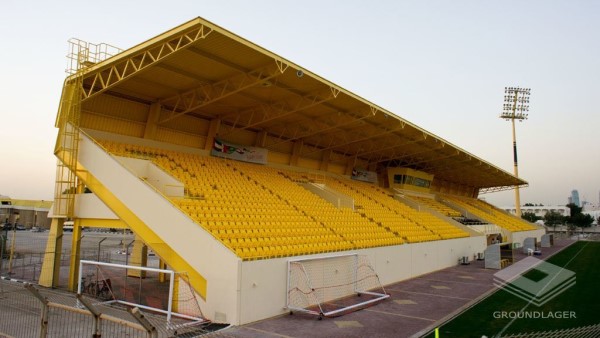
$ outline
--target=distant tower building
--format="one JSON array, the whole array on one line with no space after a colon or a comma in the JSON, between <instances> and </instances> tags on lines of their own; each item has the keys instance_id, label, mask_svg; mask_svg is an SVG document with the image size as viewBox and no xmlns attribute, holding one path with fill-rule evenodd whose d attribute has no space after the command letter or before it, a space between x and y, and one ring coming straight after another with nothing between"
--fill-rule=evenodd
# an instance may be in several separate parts
<instances>
[{"instance_id":1,"label":"distant tower building","mask_svg":"<svg viewBox=\"0 0 600 338\"><path fill-rule=\"evenodd\" d=\"M579 196L578 190L574 189L575 190L572 190L570 199L570 203L572 203L578 206L581 206Z\"/></svg>"}]
</instances>

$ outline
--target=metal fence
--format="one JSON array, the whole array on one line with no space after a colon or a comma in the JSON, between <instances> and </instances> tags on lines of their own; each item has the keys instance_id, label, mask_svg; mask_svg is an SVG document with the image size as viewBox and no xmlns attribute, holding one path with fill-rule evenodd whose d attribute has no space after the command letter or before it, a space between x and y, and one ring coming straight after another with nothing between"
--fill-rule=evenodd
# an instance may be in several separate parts
<instances>
[{"instance_id":1,"label":"metal fence","mask_svg":"<svg viewBox=\"0 0 600 338\"><path fill-rule=\"evenodd\" d=\"M46 253L47 243L50 236L48 231L42 232L20 231L11 230L0 232L0 270L0 276L34 283L38 282L43 263ZM119 264L127 264L129 257L127 253L131 252L134 237L131 233L84 231L80 240L80 259L84 259ZM63 249L61 250L60 261L61 270L58 287L66 287L68 282L68 268L71 257L72 232L65 232L62 236Z\"/></svg>"},{"instance_id":2,"label":"metal fence","mask_svg":"<svg viewBox=\"0 0 600 338\"><path fill-rule=\"evenodd\" d=\"M61 291L35 287L30 284L0 280L0 337L30 338L35 337L128 337L139 338L154 337L158 338L169 337L197 337L220 329L226 326L217 324L191 325L189 320L178 318L170 321L163 315L128 307L98 304L95 299L79 296Z\"/></svg>"},{"instance_id":3,"label":"metal fence","mask_svg":"<svg viewBox=\"0 0 600 338\"><path fill-rule=\"evenodd\" d=\"M0 233L0 255L3 259L0 260L0 276L9 277L22 280L33 281L38 279L40 273L45 251L48 233L32 233L28 231L5 230ZM60 263L64 264L68 265L68 256L65 255L66 260Z\"/></svg>"},{"instance_id":4,"label":"metal fence","mask_svg":"<svg viewBox=\"0 0 600 338\"><path fill-rule=\"evenodd\" d=\"M30 284L13 283L0 281L0 336L22 337L26 338L35 337L99 337L103 336L108 337L159 337L159 330L147 320L143 314L137 309L122 311L117 316L106 313L105 309L93 305L92 300L81 297L76 298L46 290L38 290ZM164 334L160 336L170 336Z\"/></svg>"},{"instance_id":5,"label":"metal fence","mask_svg":"<svg viewBox=\"0 0 600 338\"><path fill-rule=\"evenodd\" d=\"M0 261L0 276L21 282L38 283L44 260L50 260L51 256L46 251L48 241L56 241L49 232L11 231L0 233L4 239L0 238L0 252L4 252ZM130 271L125 269L115 270L108 268L97 269L83 271L82 275L88 284L94 284L101 280L110 280L112 284L107 296L129 302L161 309L165 309L169 294L168 283L156 273L145 272L137 277ZM133 250L134 237L131 233L113 232L84 231L79 242L81 260L86 260L125 265L129 264L138 265L139 255L134 258L130 254ZM71 257L72 232L65 232L62 236L63 247L60 257L60 269L58 281L55 285L60 289L67 289L69 280L69 268ZM186 314L202 316L194 299L188 289L187 292L178 292L179 311ZM158 268L158 258L154 256L148 256L147 267ZM196 304L194 313L182 306L185 304ZM83 295L98 296L86 290L82 290ZM182 302L180 297L187 297L190 301Z\"/></svg>"},{"instance_id":6,"label":"metal fence","mask_svg":"<svg viewBox=\"0 0 600 338\"><path fill-rule=\"evenodd\" d=\"M39 329L41 305L39 301L32 297L30 293L22 286L13 285L0 280L0 336L9 335L16 337L40 337Z\"/></svg>"},{"instance_id":7,"label":"metal fence","mask_svg":"<svg viewBox=\"0 0 600 338\"><path fill-rule=\"evenodd\" d=\"M25 289L22 282L38 283L46 252L48 240L54 241L49 232L15 231L0 231L0 337L6 335L16 337L79 337L92 336L98 328L98 323L102 323L100 329L104 337L148 337L147 332L140 330L140 324L125 307L119 308L113 304L109 305L100 305L97 298L92 306L102 314L99 318L75 299L75 294L64 292L68 285L71 254L72 233L66 231L62 236L63 249L61 253L58 289L39 288L38 292L42 298L35 298L33 289ZM96 272L97 277L114 281L110 296L160 309L169 294L165 290L165 283L160 281L159 275L147 274L143 278L129 277L127 270L113 271L103 269L101 273ZM80 239L80 259L120 264L136 264L129 255L133 250L134 237L131 233L115 232L84 231ZM179 318L170 322L161 314L144 310L144 316L155 329L159 337L178 337L185 333L184 337L193 337L206 332L205 325L197 325L189 320ZM179 311L186 314L189 310L181 304L193 304L193 298L186 303L178 299ZM148 259L148 267L158 267L158 258L151 255ZM47 326L39 324L46 321L42 315L47 311ZM179 292L178 297L183 297L190 293ZM207 330L213 331L214 327Z\"/></svg>"}]
</instances>

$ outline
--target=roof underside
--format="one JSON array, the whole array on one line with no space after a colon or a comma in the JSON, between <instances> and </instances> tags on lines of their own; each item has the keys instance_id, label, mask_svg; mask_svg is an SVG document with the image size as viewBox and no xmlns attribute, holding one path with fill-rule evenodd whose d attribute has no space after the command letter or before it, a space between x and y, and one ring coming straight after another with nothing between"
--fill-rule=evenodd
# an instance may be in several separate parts
<instances>
[{"instance_id":1,"label":"roof underside","mask_svg":"<svg viewBox=\"0 0 600 338\"><path fill-rule=\"evenodd\" d=\"M117 55L87 68L83 76L83 109L93 110L95 98L105 94L147 104L160 103L163 113L158 123L166 125L184 115L210 120L216 118L221 120L219 136L226 140L228 135L245 130L263 132L279 140L266 146L273 149L279 143L301 141L304 146L299 156L310 156L309 153L329 151L356 158L378 166L396 166L407 167L431 173L437 179L486 190L526 184L526 182L455 146L372 103L312 73L201 18L197 18Z\"/></svg>"}]
</instances>

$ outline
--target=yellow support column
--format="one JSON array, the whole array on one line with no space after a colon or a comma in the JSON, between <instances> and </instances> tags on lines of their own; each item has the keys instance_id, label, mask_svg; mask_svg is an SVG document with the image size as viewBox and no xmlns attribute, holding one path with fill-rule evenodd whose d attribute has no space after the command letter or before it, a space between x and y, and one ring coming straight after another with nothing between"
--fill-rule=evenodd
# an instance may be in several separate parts
<instances>
[{"instance_id":1,"label":"yellow support column","mask_svg":"<svg viewBox=\"0 0 600 338\"><path fill-rule=\"evenodd\" d=\"M73 232L72 236L71 249L68 287L71 292L77 292L79 270L80 258L80 249L82 234L81 219L74 219Z\"/></svg>"},{"instance_id":2,"label":"yellow support column","mask_svg":"<svg viewBox=\"0 0 600 338\"><path fill-rule=\"evenodd\" d=\"M327 150L323 152L322 158L320 164L320 170L325 171L327 171L331 157L332 152L331 150Z\"/></svg>"},{"instance_id":3,"label":"yellow support column","mask_svg":"<svg viewBox=\"0 0 600 338\"><path fill-rule=\"evenodd\" d=\"M349 158L346 163L345 174L346 175L351 175L353 170L355 166L357 161L357 157L356 156Z\"/></svg>"},{"instance_id":4,"label":"yellow support column","mask_svg":"<svg viewBox=\"0 0 600 338\"><path fill-rule=\"evenodd\" d=\"M301 140L297 140L293 145L292 152L289 164L293 166L297 166L298 162L303 145L303 141Z\"/></svg>"},{"instance_id":5,"label":"yellow support column","mask_svg":"<svg viewBox=\"0 0 600 338\"><path fill-rule=\"evenodd\" d=\"M132 251L129 260L128 265L140 266L147 267L147 247L144 243L139 236L136 235ZM127 273L128 277L134 277L145 278L146 276L145 271L133 269L129 269Z\"/></svg>"},{"instance_id":6,"label":"yellow support column","mask_svg":"<svg viewBox=\"0 0 600 338\"><path fill-rule=\"evenodd\" d=\"M174 312L179 312L179 308L180 288L180 280L181 276L179 274L175 274L174 276L173 287L172 310Z\"/></svg>"},{"instance_id":7,"label":"yellow support column","mask_svg":"<svg viewBox=\"0 0 600 338\"><path fill-rule=\"evenodd\" d=\"M265 147L267 139L267 132L263 130L262 130L260 131L259 131L256 137L254 145L256 147Z\"/></svg>"},{"instance_id":8,"label":"yellow support column","mask_svg":"<svg viewBox=\"0 0 600 338\"><path fill-rule=\"evenodd\" d=\"M60 266L62 246L63 228L64 218L53 218L51 224L41 271L39 281L39 285L46 287L57 287L59 283Z\"/></svg>"},{"instance_id":9,"label":"yellow support column","mask_svg":"<svg viewBox=\"0 0 600 338\"><path fill-rule=\"evenodd\" d=\"M146 122L146 126L144 132L144 139L155 139L159 120L161 111L161 107L160 103L154 103L150 105L148 117Z\"/></svg>"},{"instance_id":10,"label":"yellow support column","mask_svg":"<svg viewBox=\"0 0 600 338\"><path fill-rule=\"evenodd\" d=\"M204 149L209 151L212 149L214 141L215 138L218 137L219 130L220 128L221 120L217 118L210 120L210 123L208 133L205 144Z\"/></svg>"},{"instance_id":11,"label":"yellow support column","mask_svg":"<svg viewBox=\"0 0 600 338\"><path fill-rule=\"evenodd\" d=\"M166 280L166 276L168 276L164 273L159 273L158 277L159 283L164 283ZM159 259L159 269L166 270L167 266L166 262L165 262L161 259Z\"/></svg>"}]
</instances>

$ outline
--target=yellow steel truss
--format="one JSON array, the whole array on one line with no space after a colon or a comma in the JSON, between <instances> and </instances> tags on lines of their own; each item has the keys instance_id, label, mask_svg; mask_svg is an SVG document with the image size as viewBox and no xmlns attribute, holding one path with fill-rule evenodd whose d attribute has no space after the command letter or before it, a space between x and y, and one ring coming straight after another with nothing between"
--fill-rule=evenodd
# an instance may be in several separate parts
<instances>
[{"instance_id":1,"label":"yellow steel truss","mask_svg":"<svg viewBox=\"0 0 600 338\"><path fill-rule=\"evenodd\" d=\"M157 44L152 44L141 49L135 48L131 49L128 53L111 63L103 63L92 65L83 72L80 83L82 102L109 89L110 88L155 64L176 52L189 46L198 40L203 39L212 32L212 28L204 25L195 25L190 29L169 37L168 39Z\"/></svg>"}]
</instances>

